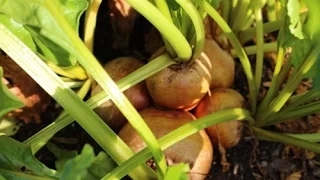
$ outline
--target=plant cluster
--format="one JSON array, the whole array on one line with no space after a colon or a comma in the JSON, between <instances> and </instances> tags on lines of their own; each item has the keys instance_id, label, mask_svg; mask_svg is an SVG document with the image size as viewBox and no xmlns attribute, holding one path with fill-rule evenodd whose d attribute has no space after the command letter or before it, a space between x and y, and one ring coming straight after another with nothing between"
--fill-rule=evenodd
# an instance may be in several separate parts
<instances>
[{"instance_id":1,"label":"plant cluster","mask_svg":"<svg viewBox=\"0 0 320 180\"><path fill-rule=\"evenodd\" d=\"M270 131L263 128L289 120L320 112L320 77L317 73L320 69L319 51L320 27L317 23L319 0L226 0L222 1L214 0L118 0L113 3L133 9L148 20L160 33L164 43L164 47L159 48L145 65L129 56L115 59L103 67L92 52L96 15L102 0L0 0L0 48L65 110L54 122L23 142L19 142L7 136L0 136L0 179L13 179L17 177L21 179L120 179L127 175L134 179L202 179L206 177L193 175L208 173L213 153L212 144L222 149L232 147L237 144L242 127L248 128L254 136L261 139L289 144L315 152L320 154L320 133L306 134L289 134ZM63 157L56 170L50 169L36 159L33 155L46 144L57 152L61 151L48 141L55 133L75 121L106 151L95 155L92 147L86 145L79 155L69 152L68 157ZM26 105L11 92L5 84L0 83L0 117L4 117L0 123L9 121L6 115L16 109L22 108ZM277 56L272 81L267 93L263 98L259 98L263 71L264 52L277 51ZM242 94L232 89L235 64L229 52L234 56L238 57L247 78L249 94ZM304 93L295 94L295 90L304 79L312 79L312 87ZM264 43L264 34L278 31L277 42ZM85 15L84 36L82 40L79 35L79 18ZM248 54L256 54L254 65L248 58ZM85 97L92 88L91 98L84 101ZM184 157L180 146L186 147L187 151ZM255 42L254 46L244 46L248 41ZM263 19L262 9L266 10L267 18ZM9 128L4 134L11 135L13 130ZM132 24L128 24L123 28L128 29L132 28ZM197 159L193 156L203 156L208 158ZM156 107L150 108L151 100ZM0 67L0 76L3 77L3 71ZM118 67L114 73L112 67ZM144 163L149 160L149 166ZM120 130L119 136L115 133Z\"/></svg>"}]
</instances>

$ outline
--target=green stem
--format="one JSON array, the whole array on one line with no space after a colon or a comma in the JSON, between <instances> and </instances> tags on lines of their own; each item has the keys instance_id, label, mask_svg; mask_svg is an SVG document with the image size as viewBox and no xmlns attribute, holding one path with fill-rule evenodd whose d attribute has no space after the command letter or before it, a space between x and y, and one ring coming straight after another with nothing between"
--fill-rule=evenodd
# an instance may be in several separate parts
<instances>
[{"instance_id":1,"label":"green stem","mask_svg":"<svg viewBox=\"0 0 320 180\"><path fill-rule=\"evenodd\" d=\"M278 20L277 19L277 15L275 5L276 7L275 0L267 0L267 14L268 20L269 22L274 21Z\"/></svg>"},{"instance_id":2,"label":"green stem","mask_svg":"<svg viewBox=\"0 0 320 180\"><path fill-rule=\"evenodd\" d=\"M285 121L295 119L306 116L311 114L318 113L320 110L320 102L318 101L316 102L310 103L306 105L298 106L300 107L290 108L286 108L282 110L278 113L274 115L269 117L268 122L264 124L264 126L268 126L274 124L280 123Z\"/></svg>"},{"instance_id":3,"label":"green stem","mask_svg":"<svg viewBox=\"0 0 320 180\"><path fill-rule=\"evenodd\" d=\"M265 43L264 42L263 47L262 49L263 53L270 52L276 52L277 50L277 42L273 42L269 43ZM258 49L257 45L251 45L253 46L248 46L244 47L244 49L247 55L253 55L257 53ZM237 51L235 49L231 49L230 51L232 56L234 57L238 57Z\"/></svg>"},{"instance_id":4,"label":"green stem","mask_svg":"<svg viewBox=\"0 0 320 180\"><path fill-rule=\"evenodd\" d=\"M181 30L182 34L186 37L188 37L188 32L191 30L188 28L195 28L190 26L191 24L191 20L189 16L187 14L183 9L179 10L181 11L181 16L182 14L181 19L182 19L181 22ZM191 39L187 38L188 42L189 42L191 41L188 41L192 39L190 38Z\"/></svg>"},{"instance_id":5,"label":"green stem","mask_svg":"<svg viewBox=\"0 0 320 180\"><path fill-rule=\"evenodd\" d=\"M289 79L287 83L280 93L270 104L266 109L261 109L261 112L257 114L257 127L262 126L267 123L268 123L268 117L275 114L279 112L282 107L283 107L294 91L298 85L304 77L304 76L311 68L315 62L316 62L318 53L317 54L317 49L313 47L311 51L308 56L303 63L298 69Z\"/></svg>"},{"instance_id":6,"label":"green stem","mask_svg":"<svg viewBox=\"0 0 320 180\"><path fill-rule=\"evenodd\" d=\"M285 135L295 138L311 142L320 142L320 133L316 133L304 134L296 134L286 133L283 135Z\"/></svg>"},{"instance_id":7,"label":"green stem","mask_svg":"<svg viewBox=\"0 0 320 180\"><path fill-rule=\"evenodd\" d=\"M283 65L284 57L285 53L285 49L283 45L284 38L281 38L284 36L284 32L283 28L280 32L280 35L278 51L275 68L274 71L273 76L271 81L271 85L267 93L267 94L260 104L258 108L257 114L259 115L263 115L260 113L265 110L275 96L279 89L277 88L278 79L281 69Z\"/></svg>"},{"instance_id":8,"label":"green stem","mask_svg":"<svg viewBox=\"0 0 320 180\"><path fill-rule=\"evenodd\" d=\"M301 93L294 95L288 100L289 104L287 107L287 108L294 107L305 104L306 103L310 102L318 98L320 98L320 92L317 90L312 89L312 90L302 93Z\"/></svg>"},{"instance_id":9,"label":"green stem","mask_svg":"<svg viewBox=\"0 0 320 180\"><path fill-rule=\"evenodd\" d=\"M167 134L160 138L159 142L163 150L167 148L181 140L203 129L216 124L228 121L235 120L247 120L251 123L254 123L249 111L239 108L223 110L222 111L214 113L186 124ZM151 155L147 148L145 148L134 156L116 168L104 177L103 176L102 180L116 179L120 179L125 176L128 171L130 171L140 164L148 160L151 156Z\"/></svg>"},{"instance_id":10,"label":"green stem","mask_svg":"<svg viewBox=\"0 0 320 180\"><path fill-rule=\"evenodd\" d=\"M250 0L239 0L235 12L235 13L231 18L231 29L234 31L238 31L244 24L246 19L246 15L249 9L248 9L250 5L253 2Z\"/></svg>"},{"instance_id":11,"label":"green stem","mask_svg":"<svg viewBox=\"0 0 320 180\"><path fill-rule=\"evenodd\" d=\"M191 48L189 44L185 38L181 33L175 26L174 24L170 22L167 18L162 15L160 11L147 0L126 0L128 4L129 4L142 15L158 29L161 34L165 37L174 49L178 57L178 58L174 60L183 61L187 61L191 58L192 54L192 52Z\"/></svg>"},{"instance_id":12,"label":"green stem","mask_svg":"<svg viewBox=\"0 0 320 180\"><path fill-rule=\"evenodd\" d=\"M239 38L242 43L244 43L254 38L255 35L257 30L257 27L252 27L244 30L240 30L238 34ZM270 33L279 30L283 24L284 21L282 20L276 20L278 21L268 22L263 24L263 29L265 33Z\"/></svg>"},{"instance_id":13,"label":"green stem","mask_svg":"<svg viewBox=\"0 0 320 180\"><path fill-rule=\"evenodd\" d=\"M255 0L254 7L254 11L256 22L257 31L256 32L257 45L256 62L256 72L255 70L256 89L259 90L260 88L262 77L264 52L263 51L264 37L263 26L262 13L261 9L260 0Z\"/></svg>"},{"instance_id":14,"label":"green stem","mask_svg":"<svg viewBox=\"0 0 320 180\"><path fill-rule=\"evenodd\" d=\"M233 32L228 25L214 8L209 5L206 1L202 0L203 1L197 0L193 0L193 2L197 4L207 12L211 16L224 32L227 37L237 52L245 72L249 86L250 100L251 106L251 110L254 114L256 108L257 98L256 100L257 91L250 62L245 52L237 38Z\"/></svg>"},{"instance_id":15,"label":"green stem","mask_svg":"<svg viewBox=\"0 0 320 180\"><path fill-rule=\"evenodd\" d=\"M195 30L195 34L192 36L195 36L195 47L193 51L193 59L199 58L198 57L203 50L205 41L205 32L203 23L202 18L198 12L197 9L190 0L176 0L177 3L183 8L187 15L189 15L190 18L193 24ZM190 40L193 41L193 38Z\"/></svg>"},{"instance_id":16,"label":"green stem","mask_svg":"<svg viewBox=\"0 0 320 180\"><path fill-rule=\"evenodd\" d=\"M294 145L294 146L309 150L318 153L320 153L320 144L314 143L313 143L296 138L281 134L273 132L266 131L262 129L251 126L251 128L257 137L262 139L276 141L276 142L280 142L286 144Z\"/></svg>"},{"instance_id":17,"label":"green stem","mask_svg":"<svg viewBox=\"0 0 320 180\"><path fill-rule=\"evenodd\" d=\"M86 105L72 90L67 88L62 80L34 53L4 26L0 23L0 34L1 38L0 43L0 47L22 68L51 96L78 122L95 140L103 149L107 151L114 160L119 164L123 162L133 155L131 150L93 111L89 109ZM151 170L145 166L143 166L130 174L134 178L147 178L153 175Z\"/></svg>"},{"instance_id":18,"label":"green stem","mask_svg":"<svg viewBox=\"0 0 320 180\"><path fill-rule=\"evenodd\" d=\"M172 19L170 11L168 6L167 1L159 0L153 0L154 3L157 8L169 22L169 23L173 23L173 19ZM172 56L170 57L175 57L176 55L176 54L173 48L168 40L161 34L162 37L165 45L166 47L167 52Z\"/></svg>"},{"instance_id":19,"label":"green stem","mask_svg":"<svg viewBox=\"0 0 320 180\"><path fill-rule=\"evenodd\" d=\"M229 20L230 14L231 0L225 0L221 1L222 12L221 15L224 20L229 23L231 22Z\"/></svg>"},{"instance_id":20,"label":"green stem","mask_svg":"<svg viewBox=\"0 0 320 180\"><path fill-rule=\"evenodd\" d=\"M180 29L181 33L185 36L182 32L181 30L182 28L180 20L180 19L179 15L180 17L179 11L177 11L170 9L170 11L172 19L173 22L178 29Z\"/></svg>"}]
</instances>

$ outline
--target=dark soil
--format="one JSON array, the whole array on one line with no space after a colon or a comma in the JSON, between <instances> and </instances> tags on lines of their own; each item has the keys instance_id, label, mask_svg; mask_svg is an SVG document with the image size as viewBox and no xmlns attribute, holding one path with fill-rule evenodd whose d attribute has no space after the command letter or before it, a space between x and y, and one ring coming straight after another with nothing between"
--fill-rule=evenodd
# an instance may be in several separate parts
<instances>
[{"instance_id":1,"label":"dark soil","mask_svg":"<svg viewBox=\"0 0 320 180\"><path fill-rule=\"evenodd\" d=\"M222 172L222 167L220 164L220 156L219 151L215 149L213 165L211 171L208 175L207 179L224 180L228 179L235 180L242 179L246 180L257 179L272 179L276 180L289 179L298 179L311 180L320 179L320 155L315 155L310 158L310 152L286 146L284 144L259 140L255 139L247 129L244 129L244 136L236 147L227 150L227 159L231 166L227 172ZM94 53L102 63L106 63L107 61L119 56L125 56L130 55L145 59L148 59L150 56L144 48L144 35L151 31L152 26L142 17L137 20L133 34L129 45L126 49L120 50L112 50L112 30L107 11L106 1L103 1L102 7L99 12L98 24L96 33ZM96 152L103 151L88 134L76 123L72 123L54 136L51 141L62 148L72 150L81 150L84 144L89 143L95 148ZM41 117L42 122L25 124L14 137L16 140L23 141L49 124L58 116L61 110L53 104L47 108L46 112ZM240 65L238 61L236 78L234 88L244 95L248 93L247 82ZM55 158L51 152L46 148L44 148L35 155L39 160L51 168L55 168L54 164ZM268 73L272 72L272 63L266 63L264 71L264 81L270 80ZM262 97L265 91L261 89ZM255 57L249 57L253 60Z\"/></svg>"}]
</instances>

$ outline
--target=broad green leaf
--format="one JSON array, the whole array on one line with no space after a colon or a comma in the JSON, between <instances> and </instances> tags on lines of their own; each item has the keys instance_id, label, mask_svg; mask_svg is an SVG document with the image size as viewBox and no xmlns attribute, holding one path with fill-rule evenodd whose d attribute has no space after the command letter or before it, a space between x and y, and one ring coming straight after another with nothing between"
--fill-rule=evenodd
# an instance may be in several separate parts
<instances>
[{"instance_id":1,"label":"broad green leaf","mask_svg":"<svg viewBox=\"0 0 320 180\"><path fill-rule=\"evenodd\" d=\"M186 164L181 163L181 164L176 165L169 167L165 175L164 180L188 180L189 178L188 174L187 174L190 170L189 166Z\"/></svg>"},{"instance_id":2,"label":"broad green leaf","mask_svg":"<svg viewBox=\"0 0 320 180\"><path fill-rule=\"evenodd\" d=\"M18 108L20 108L24 107L24 103L19 100L16 96L12 94L6 86L1 81L0 83L0 118L9 112ZM3 77L3 70L1 66L0 67L0 79L4 78Z\"/></svg>"},{"instance_id":3,"label":"broad green leaf","mask_svg":"<svg viewBox=\"0 0 320 180\"><path fill-rule=\"evenodd\" d=\"M46 166L36 159L32 154L30 147L9 137L5 136L0 136L0 174L6 178L10 179L10 177L14 177L17 175L21 174L23 180L22 172L24 174L39 176L51 178L55 178L55 179L59 178L59 174L55 171L46 167Z\"/></svg>"},{"instance_id":4,"label":"broad green leaf","mask_svg":"<svg viewBox=\"0 0 320 180\"><path fill-rule=\"evenodd\" d=\"M52 143L48 142L46 146L49 150L50 151L53 153L57 160L55 161L55 165L57 170L60 171L62 170L66 162L71 159L77 156L78 155L77 151L70 151L59 148L59 147Z\"/></svg>"},{"instance_id":5,"label":"broad green leaf","mask_svg":"<svg viewBox=\"0 0 320 180\"><path fill-rule=\"evenodd\" d=\"M94 156L94 161L86 167L80 167L83 168L82 171L88 171L87 175L83 175L82 179L90 178L94 177L96 179L100 179L116 167L117 167L117 164L105 153L104 152L100 152L95 158ZM79 158L78 155L77 151L71 151L65 150L60 148L54 144L49 142L46 146L55 156L57 160L55 161L56 169L59 171L63 171L64 169L65 164L70 160L71 161L75 161L71 159L74 159ZM72 168L78 168L74 165L77 163L74 163ZM84 148L87 148L85 151L91 151L86 147ZM83 153L79 156L84 156ZM77 169L72 170L76 172ZM86 155L90 156L92 155L88 154Z\"/></svg>"},{"instance_id":6,"label":"broad green leaf","mask_svg":"<svg viewBox=\"0 0 320 180\"><path fill-rule=\"evenodd\" d=\"M70 160L65 164L63 169L61 173L61 179L65 179L82 180L94 179L93 177L89 176L88 169L94 161L95 157L94 151L92 147L89 145L85 145L83 149L82 150L81 154Z\"/></svg>"},{"instance_id":7,"label":"broad green leaf","mask_svg":"<svg viewBox=\"0 0 320 180\"><path fill-rule=\"evenodd\" d=\"M304 38L302 30L302 22L301 22L299 14L300 14L300 4L299 0L288 0L287 9L288 16L290 17L290 23L289 28L291 33L295 36L300 39L302 39Z\"/></svg>"},{"instance_id":8,"label":"broad green leaf","mask_svg":"<svg viewBox=\"0 0 320 180\"><path fill-rule=\"evenodd\" d=\"M28 46L31 50L36 51L36 46L33 40L31 35L21 24L16 22L11 18L3 14L0 14L0 23L2 23L4 25L15 35Z\"/></svg>"},{"instance_id":9,"label":"broad green leaf","mask_svg":"<svg viewBox=\"0 0 320 180\"><path fill-rule=\"evenodd\" d=\"M90 167L89 169L89 173L97 179L101 179L103 177L112 170L117 167L117 165L113 160L112 158L108 156L105 152L100 152L96 157L93 163Z\"/></svg>"},{"instance_id":10,"label":"broad green leaf","mask_svg":"<svg viewBox=\"0 0 320 180\"><path fill-rule=\"evenodd\" d=\"M6 180L1 174L0 175L0 180Z\"/></svg>"},{"instance_id":11,"label":"broad green leaf","mask_svg":"<svg viewBox=\"0 0 320 180\"><path fill-rule=\"evenodd\" d=\"M310 51L312 47L319 48L320 27L317 23L317 18L319 18L320 14L317 7L320 7L320 1L316 0L305 0L306 5L309 10L307 16L307 18L304 24L302 24L302 28L304 36L304 39L299 39L297 36L287 32L285 34L285 48L291 48L291 57L292 57L291 61L294 67L298 68L305 59ZM305 74L305 78L315 78L313 82L317 84L319 79L318 74L320 70L320 58L318 58L316 62L310 70L310 71ZM292 17L290 18L291 24L287 23L290 29L290 32L292 32L291 30L292 20L294 16L298 16L299 12L300 6L299 2L294 2L297 0L289 0L287 5L288 12L291 8ZM297 11L296 14L292 12ZM299 17L295 17L296 20ZM289 11L288 14L289 16Z\"/></svg>"},{"instance_id":12,"label":"broad green leaf","mask_svg":"<svg viewBox=\"0 0 320 180\"><path fill-rule=\"evenodd\" d=\"M7 15L22 25L27 29L32 29L37 35L37 39L42 41L43 44L36 44L40 46L44 45L50 48L54 56L47 57L48 59L61 66L70 66L76 64L76 59L69 54L64 53L60 54L60 52L70 52L68 48L71 48L71 42L69 38L59 25L58 22L60 22L61 18L65 18L70 26L71 25L74 31L78 33L79 20L82 13L84 12L88 5L88 0L57 0L53 1L41 0L34 0L30 1L22 0L0 0L0 13ZM57 18L55 14L51 14L52 12L56 13L60 13L62 16ZM60 12L56 12L53 8L57 8ZM53 3L54 7L51 6ZM44 51L43 48L40 50Z\"/></svg>"}]
</instances>

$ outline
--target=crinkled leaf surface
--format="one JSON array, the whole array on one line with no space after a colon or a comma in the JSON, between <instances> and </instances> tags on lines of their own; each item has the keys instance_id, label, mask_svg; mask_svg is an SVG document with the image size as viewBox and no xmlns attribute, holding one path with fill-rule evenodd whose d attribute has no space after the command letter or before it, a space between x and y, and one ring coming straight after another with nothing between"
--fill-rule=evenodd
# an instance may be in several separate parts
<instances>
[{"instance_id":1,"label":"crinkled leaf surface","mask_svg":"<svg viewBox=\"0 0 320 180\"><path fill-rule=\"evenodd\" d=\"M55 179L59 178L59 174L55 171L47 167L35 158L32 154L30 147L11 138L6 136L0 136L0 174L8 179L16 178L14 179L29 179L24 176L47 177L51 179Z\"/></svg>"},{"instance_id":2,"label":"crinkled leaf surface","mask_svg":"<svg viewBox=\"0 0 320 180\"><path fill-rule=\"evenodd\" d=\"M75 32L78 32L78 28L80 16L84 12L88 5L88 0L53 0L49 1L45 0L34 0L30 1L22 0L0 0L0 13L7 15L25 27L26 29L31 28L34 32L38 34L38 39L42 41L45 46L49 47L55 56L48 59L61 66L68 66L76 64L76 59L66 52L73 52L69 48L73 47L69 38L63 30L58 24L59 18L52 14L52 12L57 13L61 13L68 22L72 27ZM61 54L58 52L64 52ZM55 43L49 42L51 41Z\"/></svg>"},{"instance_id":3,"label":"crinkled leaf surface","mask_svg":"<svg viewBox=\"0 0 320 180\"><path fill-rule=\"evenodd\" d=\"M4 85L1 81L0 84L0 118L4 115L11 111L16 109L19 108L24 107L24 104L15 96L10 92L6 85ZM4 78L3 77L3 70L1 66L0 67L0 79Z\"/></svg>"},{"instance_id":4,"label":"crinkled leaf surface","mask_svg":"<svg viewBox=\"0 0 320 180\"><path fill-rule=\"evenodd\" d=\"M61 173L61 179L67 179L80 180L84 179L88 180L93 179L95 178L89 176L88 169L94 161L95 157L94 151L92 147L91 146L86 144L82 150L81 154L70 160L65 164L63 169Z\"/></svg>"},{"instance_id":5,"label":"crinkled leaf surface","mask_svg":"<svg viewBox=\"0 0 320 180\"><path fill-rule=\"evenodd\" d=\"M89 169L89 173L97 179L101 179L102 178L108 173L112 170L117 167L117 165L111 157L109 156L104 152L100 152L96 157L94 162L93 163L90 167Z\"/></svg>"},{"instance_id":6,"label":"crinkled leaf surface","mask_svg":"<svg viewBox=\"0 0 320 180\"><path fill-rule=\"evenodd\" d=\"M174 180L172 179L181 180L188 180L189 178L188 174L187 174L190 170L189 166L186 164L181 163L181 164L176 165L169 167L165 175L164 180Z\"/></svg>"},{"instance_id":7,"label":"crinkled leaf surface","mask_svg":"<svg viewBox=\"0 0 320 180\"><path fill-rule=\"evenodd\" d=\"M104 152L100 152L97 156L94 155L94 151L90 145L85 145L80 155L78 155L76 151L69 151L62 149L58 147L52 143L48 143L47 146L51 152L53 152L57 159L56 164L57 169L62 172L61 179L66 179L70 178L82 180L99 179L103 177L117 166L115 162Z\"/></svg>"}]
</instances>

